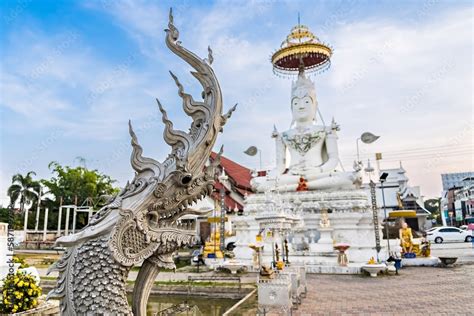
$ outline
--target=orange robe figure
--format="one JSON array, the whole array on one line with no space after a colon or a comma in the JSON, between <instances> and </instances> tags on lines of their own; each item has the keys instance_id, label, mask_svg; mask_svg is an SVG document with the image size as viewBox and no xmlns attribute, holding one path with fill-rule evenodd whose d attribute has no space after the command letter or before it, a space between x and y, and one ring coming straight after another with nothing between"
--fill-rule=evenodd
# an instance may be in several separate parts
<instances>
[{"instance_id":1,"label":"orange robe figure","mask_svg":"<svg viewBox=\"0 0 474 316\"><path fill-rule=\"evenodd\" d=\"M296 190L297 191L308 191L307 181L301 176L299 180L298 186Z\"/></svg>"}]
</instances>

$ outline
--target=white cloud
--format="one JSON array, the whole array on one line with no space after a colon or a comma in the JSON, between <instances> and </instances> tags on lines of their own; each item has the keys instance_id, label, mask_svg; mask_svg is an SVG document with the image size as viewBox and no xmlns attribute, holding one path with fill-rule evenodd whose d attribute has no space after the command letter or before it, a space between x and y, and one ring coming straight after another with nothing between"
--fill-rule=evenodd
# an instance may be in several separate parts
<instances>
[{"instance_id":1,"label":"white cloud","mask_svg":"<svg viewBox=\"0 0 474 316\"><path fill-rule=\"evenodd\" d=\"M163 31L167 23L168 15L167 11L155 2L145 1L132 1L128 0L120 1L108 1L94 1L82 3L87 8L96 10L113 17L116 24L127 32L129 36L135 40L140 48L142 54L152 58L159 58L162 53L161 45L163 44Z\"/></svg>"},{"instance_id":2,"label":"white cloud","mask_svg":"<svg viewBox=\"0 0 474 316\"><path fill-rule=\"evenodd\" d=\"M332 20L327 20L322 29L326 38L321 39L331 43L335 50L332 70L315 78L321 109L328 123L333 115L341 125L340 142L341 154L347 168L351 167L351 160L355 155L355 138L367 129L383 135L381 139L370 151L386 151L443 145L449 145L447 138L458 130L457 119L472 113L472 99L469 94L470 89L465 83L472 82L472 67L465 67L471 63L472 41L466 40L472 36L472 17L469 11L453 10L434 15L422 14L417 21L404 21L370 17L353 22L344 20L350 11L345 9ZM220 80L227 106L234 101L240 103L238 110L229 122L217 143L227 144L226 153L232 158L252 166L257 166L255 159L247 157L241 152L250 144L258 145L264 152L264 164L271 164L274 159L273 141L269 138L274 122L281 130L287 127L291 119L288 105L290 82L273 77L268 59L271 53L286 34L274 34L262 24L261 38L247 38L249 29L244 24L255 25L255 16L272 8L273 2L263 7L263 11L252 10L251 6L260 5L255 2L245 6L217 4L210 8L186 11L186 20L179 16L174 19L181 32L184 46L202 52L209 43L215 52L215 68ZM470 169L469 159L459 161L459 157L445 157L442 164L434 164L428 175L422 168L423 160L410 160L405 163L413 184L421 184L429 195L436 195L440 187L439 174L456 165L455 170ZM147 23L147 15L142 10L130 11L128 7L126 11L116 12L124 28L140 29L145 36L158 38L163 35L155 32L155 25ZM472 131L464 134L460 143L468 143L472 136ZM396 162L386 162L382 165L388 167ZM176 64L171 62L170 69Z\"/></svg>"},{"instance_id":3,"label":"white cloud","mask_svg":"<svg viewBox=\"0 0 474 316\"><path fill-rule=\"evenodd\" d=\"M66 136L73 135L80 138L109 139L116 137L117 131L125 126L128 118L143 119L147 117L153 108L153 99L144 94L144 90L154 85L156 75L152 72L142 73L136 66L139 56L129 55L117 63L110 62L94 55L93 50L87 47L78 33L73 30L47 36L39 31L19 30L10 40L8 49L5 55L3 73L0 79L1 92L0 105L23 116L23 124L19 125L14 122L5 122L12 131L24 129L24 124L30 128L47 129L61 128Z\"/></svg>"},{"instance_id":4,"label":"white cloud","mask_svg":"<svg viewBox=\"0 0 474 316\"><path fill-rule=\"evenodd\" d=\"M472 84L472 41L466 39L472 38L472 17L468 11L452 10L420 24L414 30L413 25L391 20L371 20L337 25L329 41L335 48L332 70L315 78L321 109L327 123L333 115L341 125L340 142L341 153L346 169L350 169L355 155L355 140L364 130L370 130L383 136L370 150L372 158L375 151L388 151L438 146L441 153L452 151L451 137L458 135L461 128L466 122L472 124L472 96L470 91ZM256 144L263 148L266 163L273 160L272 142L269 137L272 122L284 127L290 120L287 106L290 82L282 83L271 79L263 80L269 72L268 68L251 65L239 73L247 73L252 87L240 89L231 81L235 89L230 90L232 94L248 95L269 81L271 86L265 94L256 98L255 107L249 112L244 108L242 120L231 121L220 141L240 148L231 150L231 157L256 166L256 162L244 156L241 151L248 143ZM472 151L465 150L458 156L448 155L431 163L428 169L426 155L414 160L409 156L400 156L401 160L407 159L405 165L412 184L420 184L424 193L430 196L440 194L440 172L472 170ZM472 144L472 129L460 135L458 144ZM398 165L397 160L382 162L382 167L392 167ZM248 53L244 50L238 50L234 47L231 54ZM220 77L224 88L230 77ZM268 61L262 58L259 65L264 65ZM236 68L233 62L227 69ZM248 45L259 47L257 42Z\"/></svg>"},{"instance_id":5,"label":"white cloud","mask_svg":"<svg viewBox=\"0 0 474 316\"><path fill-rule=\"evenodd\" d=\"M369 153L399 150L409 148L451 145L451 137L458 135L458 144L472 143L472 130L459 133L459 120L472 124L472 17L469 11L451 10L432 16L422 16L416 24L384 18L365 18L354 22L344 20L348 14L344 11L323 23L323 37L318 33L318 25L309 25L321 39L330 43L335 49L332 69L315 78L321 110L328 124L333 115L341 126L340 141L341 155L348 169L355 154L355 139L366 129L383 136L378 142L363 150ZM73 138L82 138L107 142L110 146L100 143L102 159L106 159L108 171L121 180L129 176L114 166L128 160L128 139L126 133L126 120L131 117L140 126L146 118L157 116L153 97L160 97L179 126L185 126L186 119L170 100L177 100L175 87L162 68L170 68L177 73L188 91L199 92L194 79L184 74L181 60L165 50L163 29L167 26L167 9L151 2L113 1L89 3L85 6L109 14L135 40L143 56L136 56L145 66L130 65L124 73L120 67L128 61L112 64L94 55L80 37L70 45L78 45L78 49L65 48L57 55L58 48L67 38L67 33L50 38L30 31L34 49L28 50L19 44L13 47L18 56L12 56L1 82L4 91L1 104L23 115L28 122L39 125L33 118L42 115L48 126L60 126ZM280 131L287 128L291 120L289 108L290 81L273 77L269 58L271 53L285 37L290 28L281 32L284 22L269 12L281 3L255 1L244 5L220 3L204 8L196 8L185 1L176 7L175 22L181 32L182 44L201 55L207 54L206 47L210 43L215 55L214 66L222 87L226 107L239 103L238 109L226 126L217 143L226 145L226 156L253 167L258 165L257 159L245 156L242 152L251 144L262 148L266 166L274 160L273 140L269 137L275 123ZM424 168L426 160L408 160L405 164L412 184L420 184L427 195L436 195L440 189L440 172L472 169L472 157L449 157L433 163L429 173ZM167 148L157 146L161 126L154 121L143 133L141 142L152 156L163 155ZM41 75L30 86L24 86L28 69L37 69ZM45 60L48 67L41 66ZM107 156L118 156L110 160ZM398 163L392 161L385 166ZM266 20L259 24L264 15ZM53 60L46 57L55 55Z\"/></svg>"}]
</instances>

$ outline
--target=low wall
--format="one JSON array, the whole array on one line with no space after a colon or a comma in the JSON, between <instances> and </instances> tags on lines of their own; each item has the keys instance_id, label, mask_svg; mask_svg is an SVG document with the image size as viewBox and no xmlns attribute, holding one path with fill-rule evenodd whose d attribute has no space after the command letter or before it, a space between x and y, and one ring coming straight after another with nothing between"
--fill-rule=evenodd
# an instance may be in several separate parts
<instances>
[{"instance_id":1,"label":"low wall","mask_svg":"<svg viewBox=\"0 0 474 316\"><path fill-rule=\"evenodd\" d=\"M210 286L188 285L185 283L177 285L154 285L151 291L151 295L187 295L207 297L218 298L240 299L244 297L256 287L244 285L240 288L237 286ZM41 286L45 294L52 290L57 281L41 279ZM134 284L130 282L127 286L127 292L132 293Z\"/></svg>"}]
</instances>

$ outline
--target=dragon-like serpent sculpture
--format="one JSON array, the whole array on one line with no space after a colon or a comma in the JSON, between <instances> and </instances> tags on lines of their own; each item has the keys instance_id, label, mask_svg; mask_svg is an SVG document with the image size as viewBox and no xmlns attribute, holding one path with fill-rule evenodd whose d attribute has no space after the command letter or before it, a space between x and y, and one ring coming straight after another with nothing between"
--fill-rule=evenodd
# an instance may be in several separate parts
<instances>
[{"instance_id":1,"label":"dragon-like serpent sculpture","mask_svg":"<svg viewBox=\"0 0 474 316\"><path fill-rule=\"evenodd\" d=\"M160 267L169 268L175 267L171 255L176 249L194 243L195 229L179 223L179 218L186 214L197 212L187 207L212 192L215 172L219 159L206 165L218 134L234 110L235 106L222 116L222 96L218 81L211 66L213 58L210 48L207 60L203 60L182 46L178 39L179 33L173 23L173 17L170 11L166 40L168 48L195 69L192 74L203 86L202 101L195 101L190 94L185 93L177 77L170 72L178 88L178 94L182 98L184 111L193 119L189 132L175 130L164 109L157 99L165 126L164 139L173 149L163 163L142 156L142 150L130 123L129 128L132 146L131 165L136 172L133 180L111 201L93 216L88 226L76 234L59 238L56 244L68 247L61 259L49 269L60 271L56 287L47 297L60 299L60 311L64 315L145 315L148 297ZM127 301L126 286L128 274L133 265L141 264L134 288L131 309Z\"/></svg>"}]
</instances>

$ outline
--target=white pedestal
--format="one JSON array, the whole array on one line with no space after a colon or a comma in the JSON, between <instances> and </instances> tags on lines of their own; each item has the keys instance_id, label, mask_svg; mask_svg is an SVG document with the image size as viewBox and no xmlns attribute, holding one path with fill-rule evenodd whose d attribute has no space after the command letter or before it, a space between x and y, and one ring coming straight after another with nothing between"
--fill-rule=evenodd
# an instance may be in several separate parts
<instances>
[{"instance_id":1,"label":"white pedestal","mask_svg":"<svg viewBox=\"0 0 474 316\"><path fill-rule=\"evenodd\" d=\"M377 277L377 274L386 270L387 268L388 267L384 264L368 264L361 267L361 268L369 273L371 277Z\"/></svg>"},{"instance_id":2,"label":"white pedestal","mask_svg":"<svg viewBox=\"0 0 474 316\"><path fill-rule=\"evenodd\" d=\"M291 281L288 275L280 274L276 274L274 279L264 279L260 277L257 282L258 296L258 308L260 311L267 312L272 309L276 309L281 312L282 310L287 314L291 313L292 303L292 294L291 290L292 286Z\"/></svg>"},{"instance_id":3,"label":"white pedestal","mask_svg":"<svg viewBox=\"0 0 474 316\"><path fill-rule=\"evenodd\" d=\"M352 273L360 271L360 266L365 264L370 258L376 256L375 243L375 234L371 207L367 193L362 190L355 190L288 192L280 193L279 198L282 204L293 206L296 199L300 202L297 215L299 216L301 223L297 230L293 230L288 237L289 242L289 262L307 264L309 273L330 273L329 271L341 270L341 273ZM259 224L255 219L268 209L265 194L257 193L247 197L244 207L244 216L234 216L233 221L236 234L235 239L237 247L234 251L236 258L246 262L251 266L253 252L247 245L256 243L255 237L259 232ZM357 264L357 268L351 268L339 269L337 262L337 256L333 248L333 241L337 243L348 243L351 247L346 253L350 262ZM321 206L333 210L328 215L332 226L328 228L320 228L321 212ZM266 244L262 256L265 264L271 261L272 247ZM303 237L310 248L306 250L300 246ZM320 235L318 240L315 244L316 232Z\"/></svg>"},{"instance_id":4,"label":"white pedestal","mask_svg":"<svg viewBox=\"0 0 474 316\"><path fill-rule=\"evenodd\" d=\"M416 257L418 258L405 259L407 258L402 259L402 266L438 266L440 261L437 257Z\"/></svg>"}]
</instances>

